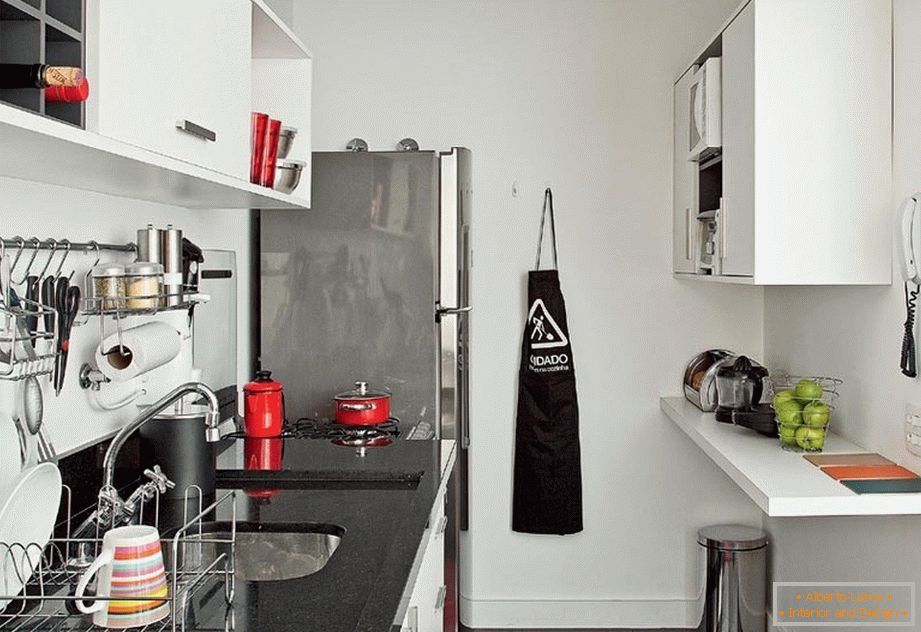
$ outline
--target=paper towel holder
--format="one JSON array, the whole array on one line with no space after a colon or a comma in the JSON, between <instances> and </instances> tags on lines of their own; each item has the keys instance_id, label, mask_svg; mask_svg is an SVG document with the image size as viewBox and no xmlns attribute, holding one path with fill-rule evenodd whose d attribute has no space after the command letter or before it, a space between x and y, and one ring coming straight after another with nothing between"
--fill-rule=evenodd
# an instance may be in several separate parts
<instances>
[{"instance_id":1,"label":"paper towel holder","mask_svg":"<svg viewBox=\"0 0 921 632\"><path fill-rule=\"evenodd\" d=\"M79 386L84 390L91 389L94 391L99 391L102 384L110 383L112 381L100 371L87 362L83 362L79 374Z\"/></svg>"}]
</instances>

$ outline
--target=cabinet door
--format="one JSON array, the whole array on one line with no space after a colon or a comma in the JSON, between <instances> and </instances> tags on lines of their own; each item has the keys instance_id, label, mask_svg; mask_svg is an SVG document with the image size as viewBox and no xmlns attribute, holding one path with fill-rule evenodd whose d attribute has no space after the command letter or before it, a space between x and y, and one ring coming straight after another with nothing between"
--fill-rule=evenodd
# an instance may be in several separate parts
<instances>
[{"instance_id":1,"label":"cabinet door","mask_svg":"<svg viewBox=\"0 0 921 632\"><path fill-rule=\"evenodd\" d=\"M179 75L183 84L176 86L181 91L172 129L177 151L191 162L247 180L249 176L250 123L252 74L251 67L251 44L252 4L250 0L179 0L186 36L180 45L183 68ZM186 120L213 131L217 136L213 143L175 129L176 121Z\"/></svg>"},{"instance_id":2,"label":"cabinet door","mask_svg":"<svg viewBox=\"0 0 921 632\"><path fill-rule=\"evenodd\" d=\"M251 29L251 4L249 0L159 0L155 2L125 2L121 0L92 0L87 7L90 49L87 58L88 72L93 85L91 101L88 107L88 127L101 134L153 151L248 180ZM176 128L179 121L186 121L214 133L215 140L208 140Z\"/></svg>"},{"instance_id":3,"label":"cabinet door","mask_svg":"<svg viewBox=\"0 0 921 632\"><path fill-rule=\"evenodd\" d=\"M750 276L754 275L754 234L755 230L754 177L754 3L750 3L728 26L722 35L722 126L723 148L723 195L720 226L723 275Z\"/></svg>"},{"instance_id":4,"label":"cabinet door","mask_svg":"<svg viewBox=\"0 0 921 632\"><path fill-rule=\"evenodd\" d=\"M444 628L443 613L446 588L444 580L445 532L446 521L444 509L445 497L443 493L437 497L428 527L423 535L423 540L427 543L409 602L406 616L401 627L404 632L442 632Z\"/></svg>"},{"instance_id":5,"label":"cabinet door","mask_svg":"<svg viewBox=\"0 0 921 632\"><path fill-rule=\"evenodd\" d=\"M693 71L689 69L673 87L674 110L673 199L673 271L680 273L692 273L696 271L695 237L697 220L696 190L697 182L697 164L688 160L688 150L690 130L690 87Z\"/></svg>"}]
</instances>

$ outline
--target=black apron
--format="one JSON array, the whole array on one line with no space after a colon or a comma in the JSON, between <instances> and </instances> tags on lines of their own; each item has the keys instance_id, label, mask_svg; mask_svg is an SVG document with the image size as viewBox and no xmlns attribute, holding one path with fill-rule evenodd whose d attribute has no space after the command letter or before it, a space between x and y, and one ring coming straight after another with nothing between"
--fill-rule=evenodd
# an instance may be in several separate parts
<instances>
[{"instance_id":1,"label":"black apron","mask_svg":"<svg viewBox=\"0 0 921 632\"><path fill-rule=\"evenodd\" d=\"M551 190L545 191L537 254L536 269L528 273L528 315L523 334L516 425L512 527L515 532L541 534L570 534L582 531L582 500L578 408L574 368L565 307L558 276L555 226ZM545 221L549 210L554 270L540 270L541 252Z\"/></svg>"}]
</instances>

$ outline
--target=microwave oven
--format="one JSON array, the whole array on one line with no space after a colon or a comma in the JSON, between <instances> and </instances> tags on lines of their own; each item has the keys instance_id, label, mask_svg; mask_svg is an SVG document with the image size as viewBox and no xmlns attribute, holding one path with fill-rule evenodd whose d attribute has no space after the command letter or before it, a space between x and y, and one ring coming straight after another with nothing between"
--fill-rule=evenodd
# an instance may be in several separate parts
<instances>
[{"instance_id":1,"label":"microwave oven","mask_svg":"<svg viewBox=\"0 0 921 632\"><path fill-rule=\"evenodd\" d=\"M695 70L689 92L689 160L699 162L721 152L721 60L718 56L708 59Z\"/></svg>"}]
</instances>

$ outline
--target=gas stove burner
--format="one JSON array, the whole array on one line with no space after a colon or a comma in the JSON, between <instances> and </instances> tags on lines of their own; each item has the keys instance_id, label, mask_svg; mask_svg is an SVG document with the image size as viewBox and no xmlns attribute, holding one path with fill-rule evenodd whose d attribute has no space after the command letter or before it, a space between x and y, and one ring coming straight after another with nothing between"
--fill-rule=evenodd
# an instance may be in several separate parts
<instances>
[{"instance_id":1,"label":"gas stove burner","mask_svg":"<svg viewBox=\"0 0 921 632\"><path fill-rule=\"evenodd\" d=\"M384 423L372 426L348 426L336 423L332 421L307 418L301 418L289 427L293 437L303 439L327 439L338 445L350 447L380 447L390 445L394 439L400 437L399 420L395 418L391 418Z\"/></svg>"}]
</instances>

